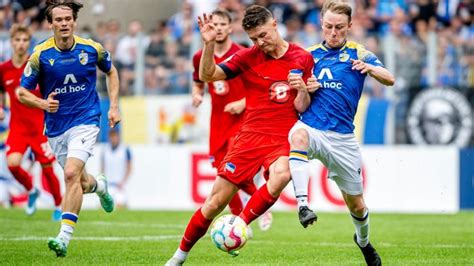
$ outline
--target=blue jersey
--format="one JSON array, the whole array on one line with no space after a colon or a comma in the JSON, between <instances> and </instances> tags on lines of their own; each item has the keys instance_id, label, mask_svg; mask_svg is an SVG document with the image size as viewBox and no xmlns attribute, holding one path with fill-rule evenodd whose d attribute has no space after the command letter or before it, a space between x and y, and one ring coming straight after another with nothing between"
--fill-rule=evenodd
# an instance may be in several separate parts
<instances>
[{"instance_id":1,"label":"blue jersey","mask_svg":"<svg viewBox=\"0 0 474 266\"><path fill-rule=\"evenodd\" d=\"M96 66L104 72L108 73L112 68L110 53L103 48L100 44L90 40L74 36L74 44L72 48L68 50L60 50L56 45L53 37L36 46L33 53L30 57L21 79L21 86L33 91L38 83L44 99L46 99L50 93L57 92L55 99L59 100L59 110L55 113L50 113L46 112L45 118L46 130L46 135L49 137L59 136L72 127L80 125L99 125L100 116L101 112L99 99L96 89Z\"/></svg>"},{"instance_id":2,"label":"blue jersey","mask_svg":"<svg viewBox=\"0 0 474 266\"><path fill-rule=\"evenodd\" d=\"M341 133L352 133L354 129L353 121L357 110L357 106L361 95L366 74L361 74L360 71L352 70L352 64L351 59L357 59L376 66L383 66L376 56L361 45L354 42L348 41L342 48L334 49L327 48L324 44L317 45L307 49L312 55L315 63L313 71L314 75L322 85L311 97L311 104L305 112L301 114L300 120L311 127L322 130L329 130Z\"/></svg>"}]
</instances>

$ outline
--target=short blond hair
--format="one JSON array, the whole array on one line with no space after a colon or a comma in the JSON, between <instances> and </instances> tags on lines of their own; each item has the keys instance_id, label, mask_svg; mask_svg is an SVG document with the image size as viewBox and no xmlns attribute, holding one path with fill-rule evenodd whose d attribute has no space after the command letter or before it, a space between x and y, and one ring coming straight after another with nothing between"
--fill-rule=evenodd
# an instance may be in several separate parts
<instances>
[{"instance_id":1,"label":"short blond hair","mask_svg":"<svg viewBox=\"0 0 474 266\"><path fill-rule=\"evenodd\" d=\"M352 7L350 5L343 1L339 0L329 0L324 2L324 4L321 11L321 17L324 17L324 15L328 10L336 14L342 14L347 16L348 17L348 21L351 22Z\"/></svg>"},{"instance_id":2,"label":"short blond hair","mask_svg":"<svg viewBox=\"0 0 474 266\"><path fill-rule=\"evenodd\" d=\"M29 28L26 26L18 24L13 24L9 32L10 34L10 38L13 38L16 34L21 33L25 33L28 37L30 40L32 36L32 34Z\"/></svg>"}]
</instances>

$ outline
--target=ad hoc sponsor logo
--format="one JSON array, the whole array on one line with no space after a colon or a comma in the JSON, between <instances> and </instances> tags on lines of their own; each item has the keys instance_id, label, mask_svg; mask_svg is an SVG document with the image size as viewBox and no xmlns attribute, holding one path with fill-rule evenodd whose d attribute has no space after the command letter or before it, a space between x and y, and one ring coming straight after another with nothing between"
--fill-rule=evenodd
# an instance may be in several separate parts
<instances>
[{"instance_id":1,"label":"ad hoc sponsor logo","mask_svg":"<svg viewBox=\"0 0 474 266\"><path fill-rule=\"evenodd\" d=\"M54 91L59 94L66 93L73 93L82 91L86 89L86 84L82 84L74 85L77 84L77 80L74 74L67 74L65 77L63 84L64 85L63 87L55 88L55 90ZM73 84L68 84L71 83Z\"/></svg>"}]
</instances>

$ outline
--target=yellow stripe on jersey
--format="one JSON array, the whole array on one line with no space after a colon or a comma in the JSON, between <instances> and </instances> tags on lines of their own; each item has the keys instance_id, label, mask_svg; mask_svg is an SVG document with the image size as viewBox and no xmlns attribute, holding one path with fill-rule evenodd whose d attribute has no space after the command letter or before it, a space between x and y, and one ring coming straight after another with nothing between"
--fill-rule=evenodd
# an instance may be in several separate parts
<instances>
[{"instance_id":1,"label":"yellow stripe on jersey","mask_svg":"<svg viewBox=\"0 0 474 266\"><path fill-rule=\"evenodd\" d=\"M97 51L98 55L98 60L96 61L100 62L104 59L103 57L106 53L105 54L105 50L101 44L94 41L90 39L85 39L78 36L74 36L75 38L75 42L77 43L91 46Z\"/></svg>"},{"instance_id":2,"label":"yellow stripe on jersey","mask_svg":"<svg viewBox=\"0 0 474 266\"><path fill-rule=\"evenodd\" d=\"M325 45L319 44L306 48L306 51L311 52L317 50L319 48L324 49L322 50L327 51L327 49L323 46Z\"/></svg>"},{"instance_id":3,"label":"yellow stripe on jersey","mask_svg":"<svg viewBox=\"0 0 474 266\"><path fill-rule=\"evenodd\" d=\"M59 51L60 50L56 47L55 42L53 37L50 37L50 38L43 42L35 46L34 51L30 56L29 61L28 59L29 65L35 72L39 72L40 68L40 61L39 59L42 51L44 51L53 48Z\"/></svg>"}]
</instances>

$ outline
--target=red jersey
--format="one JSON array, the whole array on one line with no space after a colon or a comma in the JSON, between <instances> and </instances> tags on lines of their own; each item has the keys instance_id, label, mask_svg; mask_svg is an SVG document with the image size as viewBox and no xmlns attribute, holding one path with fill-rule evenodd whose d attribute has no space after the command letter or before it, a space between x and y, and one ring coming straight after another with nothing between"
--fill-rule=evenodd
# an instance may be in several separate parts
<instances>
[{"instance_id":1,"label":"red jersey","mask_svg":"<svg viewBox=\"0 0 474 266\"><path fill-rule=\"evenodd\" d=\"M243 123L241 128L242 132L256 132L266 134L281 136L287 136L289 131L298 118L298 114L294 107L294 100L298 92L291 89L287 81L290 69L299 69L303 71L303 80L306 81L311 76L314 63L311 54L295 44L290 43L287 52L281 57L276 59L266 54L255 46L245 49L239 51L228 61L220 65L226 74L228 79L239 75L248 89L246 96L246 110Z\"/></svg>"},{"instance_id":2,"label":"red jersey","mask_svg":"<svg viewBox=\"0 0 474 266\"><path fill-rule=\"evenodd\" d=\"M227 104L241 99L245 97L245 91L242 79L238 77L233 79L225 81L225 80L208 83L208 87L212 102L212 106L210 124L210 132L209 149L211 155L216 156L216 152L232 137L239 131L244 112L237 115L224 112L224 108ZM221 58L214 55L214 59L217 64L222 62L228 59L238 51L244 48L233 42L231 47ZM193 63L194 67L193 78L195 82L203 82L199 80L199 65L202 54L202 50L200 50L193 56Z\"/></svg>"},{"instance_id":3,"label":"red jersey","mask_svg":"<svg viewBox=\"0 0 474 266\"><path fill-rule=\"evenodd\" d=\"M43 135L44 123L44 115L43 111L37 108L28 107L20 102L17 98L15 91L20 85L20 80L27 62L18 68L13 65L12 60L8 60L0 65L0 90L6 91L8 93L10 100L11 117L10 118L10 134L12 134ZM30 92L41 98L42 96L38 87Z\"/></svg>"}]
</instances>

